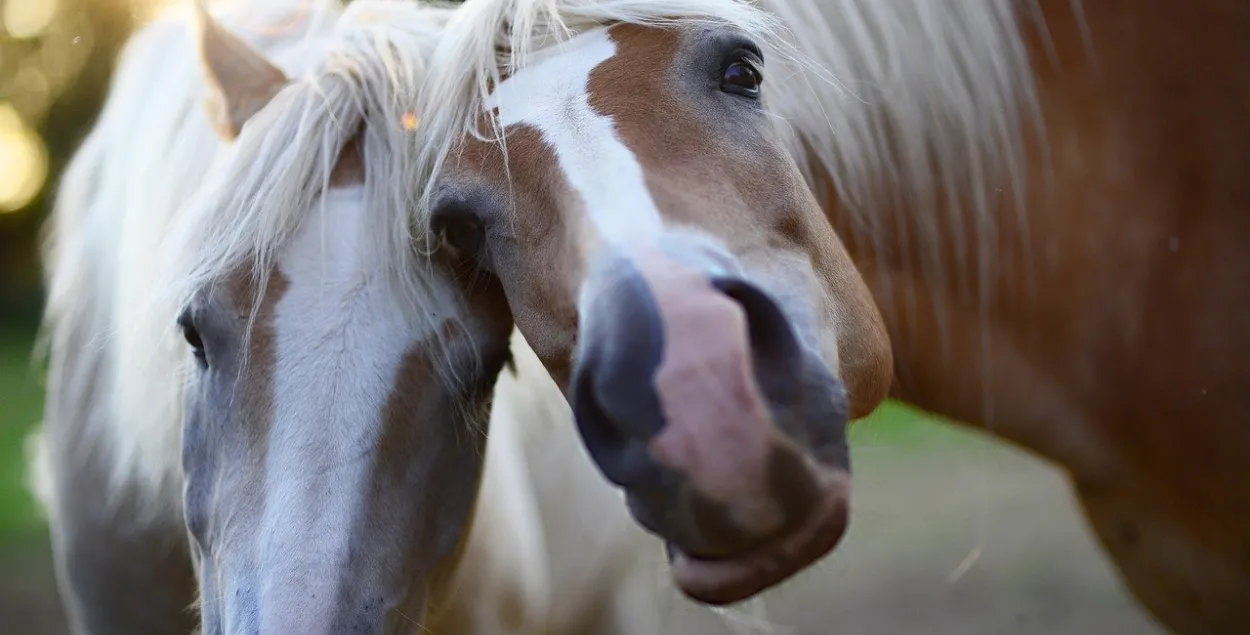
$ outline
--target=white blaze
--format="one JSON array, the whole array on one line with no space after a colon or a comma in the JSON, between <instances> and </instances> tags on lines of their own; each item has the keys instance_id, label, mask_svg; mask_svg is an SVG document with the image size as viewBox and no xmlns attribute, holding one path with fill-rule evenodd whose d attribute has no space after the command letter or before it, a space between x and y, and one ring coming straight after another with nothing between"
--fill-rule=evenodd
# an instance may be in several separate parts
<instances>
[{"instance_id":1,"label":"white blaze","mask_svg":"<svg viewBox=\"0 0 1250 635\"><path fill-rule=\"evenodd\" d=\"M316 206L280 258L280 268L289 285L276 307L276 367L274 373L274 414L269 436L265 489L266 507L258 536L260 570L265 574L260 591L262 632L322 632L334 619L342 571L349 570L349 551L369 547L352 543L371 485L384 410L406 352L421 338L379 274L381 268L362 236L365 226L361 187L329 191L325 206Z\"/></svg>"},{"instance_id":2,"label":"white blaze","mask_svg":"<svg viewBox=\"0 0 1250 635\"><path fill-rule=\"evenodd\" d=\"M586 32L562 44L544 50L529 64L499 84L486 103L488 109L498 108L502 126L522 124L537 129L546 143L551 147L570 186L582 199L590 219L605 241L619 244L643 237L655 237L662 229L661 215L648 189L642 167L634 153L617 137L613 120L594 111L589 102L589 80L593 70L616 53L616 46L605 27Z\"/></svg>"}]
</instances>

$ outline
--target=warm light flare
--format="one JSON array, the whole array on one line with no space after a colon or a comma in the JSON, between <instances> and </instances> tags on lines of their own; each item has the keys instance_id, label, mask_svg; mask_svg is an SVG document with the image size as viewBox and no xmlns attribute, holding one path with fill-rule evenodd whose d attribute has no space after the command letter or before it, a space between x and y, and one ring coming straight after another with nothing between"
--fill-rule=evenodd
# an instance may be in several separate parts
<instances>
[{"instance_id":1,"label":"warm light flare","mask_svg":"<svg viewBox=\"0 0 1250 635\"><path fill-rule=\"evenodd\" d=\"M23 209L39 194L47 177L48 159L44 143L37 133L26 126L12 104L6 101L0 103L0 213L11 213Z\"/></svg>"},{"instance_id":2,"label":"warm light flare","mask_svg":"<svg viewBox=\"0 0 1250 635\"><path fill-rule=\"evenodd\" d=\"M405 130L414 131L419 127L419 120L415 114L416 113L409 112L403 114L401 121Z\"/></svg>"},{"instance_id":3,"label":"warm light flare","mask_svg":"<svg viewBox=\"0 0 1250 635\"><path fill-rule=\"evenodd\" d=\"M28 39L37 37L44 33L52 23L58 10L59 0L4 0L3 15L4 29L13 37L19 39Z\"/></svg>"}]
</instances>

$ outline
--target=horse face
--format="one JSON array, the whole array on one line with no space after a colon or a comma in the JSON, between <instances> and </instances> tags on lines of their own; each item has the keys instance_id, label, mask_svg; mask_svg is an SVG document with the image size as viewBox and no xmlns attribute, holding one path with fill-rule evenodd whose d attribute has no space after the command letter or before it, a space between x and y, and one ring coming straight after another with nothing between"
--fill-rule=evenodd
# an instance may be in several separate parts
<instances>
[{"instance_id":1,"label":"horse face","mask_svg":"<svg viewBox=\"0 0 1250 635\"><path fill-rule=\"evenodd\" d=\"M454 273L441 263L389 253L379 235L407 217L386 195L374 195L387 184L369 179L371 149L369 121L358 136L344 144L324 191L264 258L243 258L243 264L193 278L205 278L178 319L192 372L186 395L182 450L185 516L200 585L203 631L209 633L279 633L408 632L432 597L444 592L461 551L481 475L487 412L495 378L506 360L511 323L498 287L478 285L466 293L450 284ZM267 60L209 22L206 62L221 90L218 129L237 141L230 174L256 173L244 149L273 147L268 124L248 128L253 110L271 123L288 114L302 121L306 113L257 98L286 90L265 82L286 80ZM228 186L220 188L222 206L238 200Z\"/></svg>"},{"instance_id":2,"label":"horse face","mask_svg":"<svg viewBox=\"0 0 1250 635\"><path fill-rule=\"evenodd\" d=\"M570 396L587 449L608 479L624 488L635 519L668 542L678 583L691 597L717 603L740 600L786 578L832 549L844 531L849 507L849 468L844 429L849 417L866 414L885 396L892 370L888 339L867 290L815 201L760 97L764 55L741 31L700 25L666 29L624 25L585 32L563 46L543 51L496 86L485 104L505 130L505 145L470 137L452 151L434 185L431 223L452 250L466 254L502 281L519 328Z\"/></svg>"},{"instance_id":3,"label":"horse face","mask_svg":"<svg viewBox=\"0 0 1250 635\"><path fill-rule=\"evenodd\" d=\"M467 337L458 328L435 332L419 327L381 266L364 255L360 229L360 191L333 190L318 213L311 213L263 282L244 272L201 292L178 320L196 368L187 395L183 448L185 514L198 564L205 632L280 633L378 632L386 622L397 628L421 615L426 589L438 589L453 568L477 491L485 442L485 407L507 348L497 340Z\"/></svg>"}]
</instances>

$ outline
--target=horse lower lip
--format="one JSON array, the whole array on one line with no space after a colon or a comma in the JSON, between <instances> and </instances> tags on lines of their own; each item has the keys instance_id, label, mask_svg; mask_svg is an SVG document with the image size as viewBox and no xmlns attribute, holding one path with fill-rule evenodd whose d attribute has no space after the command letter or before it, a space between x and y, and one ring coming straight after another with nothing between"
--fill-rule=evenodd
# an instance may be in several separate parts
<instances>
[{"instance_id":1,"label":"horse lower lip","mask_svg":"<svg viewBox=\"0 0 1250 635\"><path fill-rule=\"evenodd\" d=\"M841 539L849 522L849 476L840 472L828 483L820 505L806 522L796 530L738 556L718 559L701 559L687 555L674 545L667 544L668 555L675 583L691 599L711 605L725 605L745 600L786 580L829 553Z\"/></svg>"}]
</instances>

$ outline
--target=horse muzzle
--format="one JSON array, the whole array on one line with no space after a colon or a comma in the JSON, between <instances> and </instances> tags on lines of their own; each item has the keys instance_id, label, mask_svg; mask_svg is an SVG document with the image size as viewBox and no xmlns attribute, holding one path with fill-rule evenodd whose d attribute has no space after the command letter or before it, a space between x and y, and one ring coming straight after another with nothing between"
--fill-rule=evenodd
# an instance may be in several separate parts
<instances>
[{"instance_id":1,"label":"horse muzzle","mask_svg":"<svg viewBox=\"0 0 1250 635\"><path fill-rule=\"evenodd\" d=\"M689 597L706 603L725 604L748 598L796 574L832 550L846 530L849 516L850 474L845 438L848 408L845 388L815 353L801 344L793 322L765 290L743 277L691 266L658 255L645 259L618 257L594 269L583 290L578 356L574 366L571 397L578 426L589 453L606 478L624 489L631 512L640 525L667 541L675 582Z\"/></svg>"}]
</instances>

